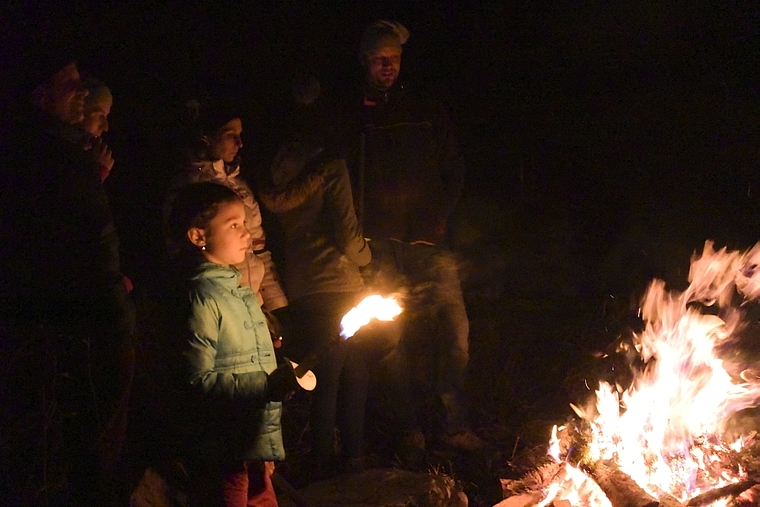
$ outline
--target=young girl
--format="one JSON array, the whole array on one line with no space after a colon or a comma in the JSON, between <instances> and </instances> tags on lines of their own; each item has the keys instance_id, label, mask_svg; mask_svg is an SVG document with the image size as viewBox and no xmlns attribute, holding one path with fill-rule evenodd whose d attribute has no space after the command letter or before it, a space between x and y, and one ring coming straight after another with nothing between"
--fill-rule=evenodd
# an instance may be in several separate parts
<instances>
[{"instance_id":1,"label":"young girl","mask_svg":"<svg viewBox=\"0 0 760 507\"><path fill-rule=\"evenodd\" d=\"M251 289L239 286L240 273L233 266L244 260L249 244L249 233L245 226L245 212L243 203L235 192L227 187L213 182L200 182L185 186L176 197L169 220L170 232L183 251L180 271L183 283L180 298L179 339L174 350L175 365L180 365L174 389L181 396L174 400L176 423L184 432L181 451L189 473L189 505L258 506L277 506L270 476L274 461L285 459L281 428L281 402L299 386L289 361L278 367L272 342L265 318Z\"/></svg>"}]
</instances>

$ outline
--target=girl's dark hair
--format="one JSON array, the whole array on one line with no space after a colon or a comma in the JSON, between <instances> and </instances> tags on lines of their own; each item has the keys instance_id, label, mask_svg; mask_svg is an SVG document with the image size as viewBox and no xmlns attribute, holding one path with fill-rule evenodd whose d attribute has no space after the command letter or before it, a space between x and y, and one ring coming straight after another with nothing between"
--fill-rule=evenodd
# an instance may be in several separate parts
<instances>
[{"instance_id":1,"label":"girl's dark hair","mask_svg":"<svg viewBox=\"0 0 760 507\"><path fill-rule=\"evenodd\" d=\"M186 103L180 119L182 142L182 149L185 153L185 157L192 161L201 161L212 160L208 145L201 139L205 136L210 137L214 135L226 124L233 119L242 118L238 105L234 100L225 98L210 98L203 101L191 100Z\"/></svg>"},{"instance_id":2,"label":"girl's dark hair","mask_svg":"<svg viewBox=\"0 0 760 507\"><path fill-rule=\"evenodd\" d=\"M199 182L186 185L178 193L172 204L168 222L169 232L172 239L178 245L188 245L187 231L194 227L205 229L209 223L217 214L222 204L239 201L240 197L230 188L215 182Z\"/></svg>"}]
</instances>

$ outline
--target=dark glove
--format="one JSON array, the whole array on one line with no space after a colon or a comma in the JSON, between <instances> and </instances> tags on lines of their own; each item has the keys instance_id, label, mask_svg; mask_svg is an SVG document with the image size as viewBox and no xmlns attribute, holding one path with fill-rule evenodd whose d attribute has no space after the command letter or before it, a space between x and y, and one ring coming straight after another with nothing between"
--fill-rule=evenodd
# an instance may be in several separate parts
<instances>
[{"instance_id":1,"label":"dark glove","mask_svg":"<svg viewBox=\"0 0 760 507\"><path fill-rule=\"evenodd\" d=\"M284 333L283 326L281 322L273 313L261 308L265 316L267 324L273 344L274 348L279 349L282 345L282 338Z\"/></svg>"},{"instance_id":2,"label":"dark glove","mask_svg":"<svg viewBox=\"0 0 760 507\"><path fill-rule=\"evenodd\" d=\"M377 270L376 262L370 261L367 265L359 267L359 271L362 278L364 282L368 287L373 285L375 277Z\"/></svg>"},{"instance_id":3,"label":"dark glove","mask_svg":"<svg viewBox=\"0 0 760 507\"><path fill-rule=\"evenodd\" d=\"M267 384L270 401L283 401L299 387L293 366L289 360L285 358L284 363L279 366L273 372L269 374Z\"/></svg>"},{"instance_id":4,"label":"dark glove","mask_svg":"<svg viewBox=\"0 0 760 507\"><path fill-rule=\"evenodd\" d=\"M273 310L269 313L277 324L279 333L281 338L286 339L291 336L294 324L294 319L289 306L286 306Z\"/></svg>"}]
</instances>

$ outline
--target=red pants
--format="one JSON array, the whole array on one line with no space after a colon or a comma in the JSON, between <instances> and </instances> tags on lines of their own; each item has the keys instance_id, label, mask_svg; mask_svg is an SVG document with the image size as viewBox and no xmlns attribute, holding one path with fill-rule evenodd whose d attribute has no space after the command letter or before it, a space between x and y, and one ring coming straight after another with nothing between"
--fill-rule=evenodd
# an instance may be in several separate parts
<instances>
[{"instance_id":1,"label":"red pants","mask_svg":"<svg viewBox=\"0 0 760 507\"><path fill-rule=\"evenodd\" d=\"M252 461L248 461L225 465L213 466L199 470L191 480L191 491L189 491L188 505L192 506L227 507L277 507L278 505L270 476L274 469L274 464L270 462Z\"/></svg>"}]
</instances>

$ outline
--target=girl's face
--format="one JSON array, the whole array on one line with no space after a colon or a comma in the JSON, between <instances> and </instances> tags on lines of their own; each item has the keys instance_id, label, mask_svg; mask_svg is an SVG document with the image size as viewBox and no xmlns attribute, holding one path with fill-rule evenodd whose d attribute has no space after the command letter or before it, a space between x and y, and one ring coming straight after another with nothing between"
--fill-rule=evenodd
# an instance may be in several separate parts
<instances>
[{"instance_id":1,"label":"girl's face","mask_svg":"<svg viewBox=\"0 0 760 507\"><path fill-rule=\"evenodd\" d=\"M109 126L108 117L110 113L112 105L112 100L107 100L102 103L98 104L90 110L84 113L84 119L81 125L83 129L95 138L99 138L106 132L109 130Z\"/></svg>"},{"instance_id":2,"label":"girl's face","mask_svg":"<svg viewBox=\"0 0 760 507\"><path fill-rule=\"evenodd\" d=\"M208 140L213 160L223 160L228 163L233 161L237 155L239 150L243 145L241 137L242 133L242 124L241 119L237 118L230 121L223 126L211 137Z\"/></svg>"},{"instance_id":3,"label":"girl's face","mask_svg":"<svg viewBox=\"0 0 760 507\"><path fill-rule=\"evenodd\" d=\"M236 201L220 205L217 215L211 220L205 229L192 228L188 232L190 239L196 246L205 247L201 252L208 261L223 265L235 265L244 261L250 242L250 234L245 226L245 211L242 202Z\"/></svg>"}]
</instances>

